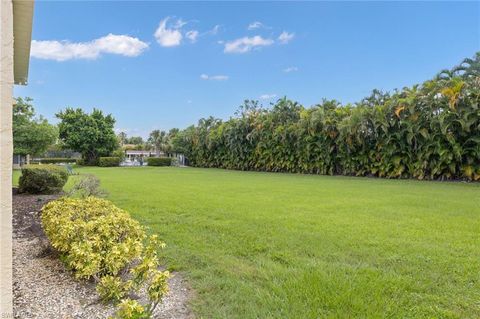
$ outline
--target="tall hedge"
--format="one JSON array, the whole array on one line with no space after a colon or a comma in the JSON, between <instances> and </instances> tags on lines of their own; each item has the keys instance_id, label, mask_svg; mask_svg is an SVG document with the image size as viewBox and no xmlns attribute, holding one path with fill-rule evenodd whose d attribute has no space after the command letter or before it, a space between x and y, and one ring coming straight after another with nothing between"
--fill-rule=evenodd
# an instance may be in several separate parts
<instances>
[{"instance_id":1,"label":"tall hedge","mask_svg":"<svg viewBox=\"0 0 480 319\"><path fill-rule=\"evenodd\" d=\"M180 132L177 142L184 150L192 165L200 167L216 167L232 169L323 174L333 174L395 178L480 180L480 53L473 59L466 59L462 64L451 71L443 71L437 77L422 84L389 93L374 90L372 95L355 104L342 105L336 101L325 101L308 109L285 98L278 101L272 108L266 109L253 101L247 101L235 116L226 121L212 118L201 119L196 126L192 126Z\"/></svg>"}]
</instances>

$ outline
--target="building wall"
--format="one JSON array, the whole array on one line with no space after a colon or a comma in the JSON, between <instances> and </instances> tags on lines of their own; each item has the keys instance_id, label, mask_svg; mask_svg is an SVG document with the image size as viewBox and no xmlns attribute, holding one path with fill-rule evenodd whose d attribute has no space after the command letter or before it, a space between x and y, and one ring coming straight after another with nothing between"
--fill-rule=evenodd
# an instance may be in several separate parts
<instances>
[{"instance_id":1,"label":"building wall","mask_svg":"<svg viewBox=\"0 0 480 319\"><path fill-rule=\"evenodd\" d=\"M13 4L11 0L0 0L0 95L0 318L13 318L12 309L13 309L12 296L12 154L13 150L12 131L12 107L13 103L12 94L14 78L13 43Z\"/></svg>"}]
</instances>

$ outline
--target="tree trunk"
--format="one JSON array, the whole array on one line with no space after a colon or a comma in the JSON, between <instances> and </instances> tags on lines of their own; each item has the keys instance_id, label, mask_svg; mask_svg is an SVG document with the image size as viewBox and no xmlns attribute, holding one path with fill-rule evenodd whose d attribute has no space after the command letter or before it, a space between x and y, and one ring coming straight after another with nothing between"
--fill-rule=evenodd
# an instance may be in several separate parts
<instances>
[{"instance_id":1,"label":"tree trunk","mask_svg":"<svg viewBox=\"0 0 480 319\"><path fill-rule=\"evenodd\" d=\"M85 165L92 166L94 166L98 164L98 154L94 151L90 150L86 152L83 157L83 158L85 162Z\"/></svg>"}]
</instances>

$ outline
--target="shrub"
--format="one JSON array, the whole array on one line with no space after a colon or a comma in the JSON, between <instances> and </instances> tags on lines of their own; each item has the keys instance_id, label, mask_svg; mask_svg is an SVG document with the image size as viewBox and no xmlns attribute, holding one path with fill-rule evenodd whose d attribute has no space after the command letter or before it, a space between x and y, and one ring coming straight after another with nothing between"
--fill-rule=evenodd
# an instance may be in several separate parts
<instances>
[{"instance_id":1,"label":"shrub","mask_svg":"<svg viewBox=\"0 0 480 319\"><path fill-rule=\"evenodd\" d=\"M68 180L68 173L65 168L59 166L47 164L49 165L27 165L22 168L22 174L19 180L19 193L44 194L48 194L59 193Z\"/></svg>"},{"instance_id":2,"label":"shrub","mask_svg":"<svg viewBox=\"0 0 480 319\"><path fill-rule=\"evenodd\" d=\"M148 166L170 166L172 162L172 158L166 157L148 157L147 160Z\"/></svg>"},{"instance_id":3,"label":"shrub","mask_svg":"<svg viewBox=\"0 0 480 319\"><path fill-rule=\"evenodd\" d=\"M156 270L152 272L151 280L147 290L150 301L150 303L147 308L149 313L152 314L154 310L158 304L168 292L168 288L167 281L169 277L169 272L165 271Z\"/></svg>"},{"instance_id":4,"label":"shrub","mask_svg":"<svg viewBox=\"0 0 480 319\"><path fill-rule=\"evenodd\" d=\"M146 309L141 305L138 301L130 299L124 299L120 304L115 318L120 319L145 319L150 317L147 313Z\"/></svg>"},{"instance_id":5,"label":"shrub","mask_svg":"<svg viewBox=\"0 0 480 319\"><path fill-rule=\"evenodd\" d=\"M82 166L98 166L99 159L95 160L88 161L83 158L81 158L76 160L76 164Z\"/></svg>"},{"instance_id":6,"label":"shrub","mask_svg":"<svg viewBox=\"0 0 480 319\"><path fill-rule=\"evenodd\" d=\"M168 271L158 270L159 263L156 249L165 247L163 243L159 242L157 236L151 236L146 247L143 243L146 238L145 229L127 213L106 200L93 197L83 199L63 198L46 204L42 209L42 224L46 234L54 248L60 252L61 258L68 268L72 270L77 278L89 279L93 278L97 284L97 290L102 300L121 301L116 317L124 319L141 318L150 318L155 308L168 291L167 280L169 276ZM148 303L144 305L132 300L123 298L137 292L144 286L148 297Z\"/></svg>"},{"instance_id":7,"label":"shrub","mask_svg":"<svg viewBox=\"0 0 480 319\"><path fill-rule=\"evenodd\" d=\"M125 282L119 277L107 275L101 278L96 288L97 291L103 300L106 301L110 300L115 302L120 300L125 297L129 290L130 290L130 286L129 282Z\"/></svg>"},{"instance_id":8,"label":"shrub","mask_svg":"<svg viewBox=\"0 0 480 319\"><path fill-rule=\"evenodd\" d=\"M73 158L39 158L41 159L32 160L32 163L51 164L68 163L76 163L77 159Z\"/></svg>"},{"instance_id":9,"label":"shrub","mask_svg":"<svg viewBox=\"0 0 480 319\"><path fill-rule=\"evenodd\" d=\"M74 184L72 188L68 193L69 196L72 197L86 198L91 196L98 197L106 197L109 193L105 190L100 188L100 180L96 176L91 174L88 174L83 176L78 180Z\"/></svg>"},{"instance_id":10,"label":"shrub","mask_svg":"<svg viewBox=\"0 0 480 319\"><path fill-rule=\"evenodd\" d=\"M99 159L98 166L105 167L115 167L120 165L121 159L118 157L100 157Z\"/></svg>"},{"instance_id":11,"label":"shrub","mask_svg":"<svg viewBox=\"0 0 480 319\"><path fill-rule=\"evenodd\" d=\"M179 167L180 165L179 159L175 157L176 158L172 158L171 161L171 166Z\"/></svg>"},{"instance_id":12,"label":"shrub","mask_svg":"<svg viewBox=\"0 0 480 319\"><path fill-rule=\"evenodd\" d=\"M118 149L114 151L113 151L112 155L113 157L117 157L121 159L119 160L122 161L125 159L125 151L122 149Z\"/></svg>"},{"instance_id":13,"label":"shrub","mask_svg":"<svg viewBox=\"0 0 480 319\"><path fill-rule=\"evenodd\" d=\"M64 198L48 203L42 210L42 224L52 246L62 254L68 267L74 271L77 278L88 278L93 277L98 280L101 276L110 275L115 276L135 259L140 257L143 247L142 241L146 238L143 227L136 221L130 217L128 213L116 207L109 201L92 197L83 200L79 199Z\"/></svg>"}]
</instances>

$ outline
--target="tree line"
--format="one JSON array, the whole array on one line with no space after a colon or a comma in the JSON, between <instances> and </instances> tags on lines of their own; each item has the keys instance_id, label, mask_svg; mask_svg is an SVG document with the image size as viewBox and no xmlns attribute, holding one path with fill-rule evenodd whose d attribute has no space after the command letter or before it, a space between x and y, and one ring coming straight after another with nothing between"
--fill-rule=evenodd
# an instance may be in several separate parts
<instances>
[{"instance_id":1,"label":"tree line","mask_svg":"<svg viewBox=\"0 0 480 319\"><path fill-rule=\"evenodd\" d=\"M443 70L436 77L421 84L396 90L391 93L374 90L371 95L354 104L343 105L335 100L324 100L319 104L308 108L286 98L281 99L269 108L265 108L256 101L247 100L231 118L225 121L211 117L202 119L198 123L183 130L175 129L169 131L153 130L145 142L141 137L127 137L126 133L114 134L115 118L96 109L89 114L78 108L67 108L55 115L60 121L57 126L49 124L45 119L36 115L30 98L18 98L14 106L13 118L14 154L37 155L43 153L54 143L56 147L80 152L85 163L95 165L99 157L120 154L127 145L134 144L136 148L153 150L157 153L184 153L192 166L226 168L230 169L338 175L373 176L393 178L448 179L480 180L480 52L472 59L466 59L459 65L450 70Z\"/></svg>"},{"instance_id":2,"label":"tree line","mask_svg":"<svg viewBox=\"0 0 480 319\"><path fill-rule=\"evenodd\" d=\"M480 180L480 52L472 59L466 59L459 65L450 70L444 70L432 79L421 84L388 93L376 90L369 96L357 103L344 105L335 100L324 100L319 104L308 108L286 98L282 98L269 108L264 108L256 101L247 100L231 118L225 121L211 117L201 119L198 123L178 132L172 142L176 149L186 154L191 165L201 167L214 167L240 170L385 177L390 178L451 179Z\"/></svg>"},{"instance_id":3,"label":"tree line","mask_svg":"<svg viewBox=\"0 0 480 319\"><path fill-rule=\"evenodd\" d=\"M124 149L153 150L158 156L162 153L168 155L176 151L173 145L173 140L179 130L175 128L168 131L153 130L146 141L140 136L128 137L125 132L120 132L117 136L114 129L115 119L111 114L104 114L100 109L94 109L90 114L79 108L68 107L56 114L56 118L60 120L57 125L53 125L41 116L37 116L33 104L33 99L28 97L24 98L18 97L13 106L13 126L14 154L39 156L53 150L75 151L81 154L83 162L87 165L97 165L100 157L110 156L123 157Z\"/></svg>"},{"instance_id":4,"label":"tree line","mask_svg":"<svg viewBox=\"0 0 480 319\"><path fill-rule=\"evenodd\" d=\"M129 137L125 132L120 132L117 136L119 142L121 147L125 149L138 150L153 150L159 157L161 153L169 155L168 154L176 153L176 149L175 149L173 144L173 140L178 132L179 132L179 128L171 128L168 132L164 130L160 130L156 129L150 132L148 137L145 141L141 136L133 136Z\"/></svg>"}]
</instances>

